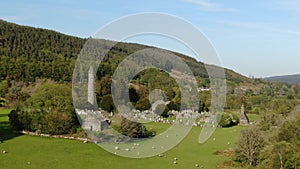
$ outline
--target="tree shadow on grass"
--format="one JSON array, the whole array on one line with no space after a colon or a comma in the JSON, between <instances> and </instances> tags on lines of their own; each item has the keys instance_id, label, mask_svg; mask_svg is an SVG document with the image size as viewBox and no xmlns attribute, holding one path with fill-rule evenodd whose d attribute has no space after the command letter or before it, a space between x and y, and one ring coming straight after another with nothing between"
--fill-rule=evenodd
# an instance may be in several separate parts
<instances>
[{"instance_id":1,"label":"tree shadow on grass","mask_svg":"<svg viewBox=\"0 0 300 169\"><path fill-rule=\"evenodd\" d=\"M5 141L13 138L22 135L21 133L17 132L14 131L10 125L9 121L0 121L0 141L3 142ZM9 115L8 114L0 114L0 117L4 117Z\"/></svg>"},{"instance_id":2,"label":"tree shadow on grass","mask_svg":"<svg viewBox=\"0 0 300 169\"><path fill-rule=\"evenodd\" d=\"M0 114L0 118L3 117L5 117L9 115L7 114Z\"/></svg>"}]
</instances>

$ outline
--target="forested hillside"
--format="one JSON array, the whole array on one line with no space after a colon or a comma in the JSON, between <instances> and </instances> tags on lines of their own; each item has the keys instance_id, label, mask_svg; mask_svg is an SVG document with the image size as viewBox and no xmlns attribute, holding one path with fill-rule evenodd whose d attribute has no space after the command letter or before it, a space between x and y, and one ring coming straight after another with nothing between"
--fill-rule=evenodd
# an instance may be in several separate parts
<instances>
[{"instance_id":1,"label":"forested hillside","mask_svg":"<svg viewBox=\"0 0 300 169\"><path fill-rule=\"evenodd\" d=\"M76 59L80 51L87 39L83 39L62 34L54 31L43 29L19 25L0 20L0 81L0 105L12 107L23 103L28 97L32 96L37 89L39 84L43 84L47 81L53 81L57 83L64 83L70 86L73 71ZM150 48L148 46L130 43L119 43L113 47L99 66L97 73L96 85L98 102L100 103L103 96L109 95L104 98L109 98L110 92L111 76L119 63L130 54L145 48ZM179 105L178 95L179 97L178 89L174 88L176 84L171 79L167 80L168 75L162 72L152 71L141 72L141 75L149 74L141 77L135 81L136 85L133 85L131 90L140 94L138 101L144 102L147 95L148 86L140 84L145 82L152 83L153 87L162 86L162 81L169 81L169 86L162 87L168 90L167 95L171 100L175 98ZM196 77L199 87L208 88L210 83L204 64L182 54L176 53L179 56L188 64ZM225 71L228 84L232 90L237 86L244 83L251 84L256 82L232 71L226 69ZM161 80L156 80L160 78L161 76Z\"/></svg>"},{"instance_id":2,"label":"forested hillside","mask_svg":"<svg viewBox=\"0 0 300 169\"><path fill-rule=\"evenodd\" d=\"M0 65L0 76L1 80L8 78L12 80L17 80L25 82L34 82L38 78L48 78L57 81L71 81L71 77L75 60L85 41L84 39L68 36L50 30L31 28L33 27L21 26L0 20L0 58L1 56Z\"/></svg>"},{"instance_id":3,"label":"forested hillside","mask_svg":"<svg viewBox=\"0 0 300 169\"><path fill-rule=\"evenodd\" d=\"M70 87L73 71L76 59L80 51L87 39L83 39L62 34L54 31L43 29L19 25L0 20L0 81L0 105L4 105L12 107L21 104L37 90L39 85L51 81L58 83L63 83ZM267 97L279 95L283 96L292 95L298 91L298 87L279 84L275 86L257 79L249 79L231 70L225 69L228 95L227 98L227 108L239 108L244 99L239 99L246 94L252 96L247 100L255 101L251 97L263 94L269 95ZM110 97L110 92L111 76L118 65L126 56L142 49L152 48L144 45L129 43L119 43L111 49L105 57L103 62L99 66L97 73L96 88L97 101L101 106L105 103L109 103ZM170 101L177 103L177 108L180 101L178 97L180 94L174 80L171 79L168 74L159 71L147 70L139 74L139 76L131 83L130 94L138 97L132 101L138 106L147 105L147 99L149 89L160 87L164 89ZM209 88L210 82L204 64L182 54L174 53L179 56L187 63L194 74L198 83L198 87ZM210 96L209 92L202 92L201 100L203 107L207 109L210 104ZM113 109L113 106L104 106ZM110 41L101 40L107 43ZM144 109L148 106L139 108ZM281 86L285 87L284 90Z\"/></svg>"},{"instance_id":4,"label":"forested hillside","mask_svg":"<svg viewBox=\"0 0 300 169\"><path fill-rule=\"evenodd\" d=\"M71 81L72 72L74 67L74 62L78 55L86 40L79 38L65 35L54 31L43 29L19 25L0 20L0 54L1 58L0 62L1 66L0 77L2 81L7 77L13 80L16 79L28 82L34 82L38 78L48 78L57 81ZM111 50L113 54L118 56L122 59L129 54L147 47L139 44L120 43ZM203 77L208 77L207 73L204 67L203 63L198 62L194 59L178 53L175 53L185 60L196 76L197 75ZM226 75L228 80L232 80L238 82L249 81L249 79L230 70L226 70ZM110 59L111 62L116 62L120 60Z\"/></svg>"}]
</instances>

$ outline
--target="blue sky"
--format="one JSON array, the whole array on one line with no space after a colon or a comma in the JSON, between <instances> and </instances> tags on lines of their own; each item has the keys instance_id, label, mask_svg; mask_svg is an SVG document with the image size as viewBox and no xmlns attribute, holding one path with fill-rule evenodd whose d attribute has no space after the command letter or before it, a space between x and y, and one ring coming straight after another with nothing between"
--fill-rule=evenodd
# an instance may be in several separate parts
<instances>
[{"instance_id":1,"label":"blue sky","mask_svg":"<svg viewBox=\"0 0 300 169\"><path fill-rule=\"evenodd\" d=\"M90 1L76 0L26 0L28 1L19 0L9 1L1 2L0 11L0 18L9 21L25 25L50 29L71 35L83 37L88 37L92 35L103 26L120 17L127 15L144 12L161 12L178 16L190 22L199 28L208 38L216 48L223 66L234 70L246 76L253 75L257 77L300 73L300 0L254 0L250 1L230 0L148 0L114 0L106 1L94 0ZM132 39L133 41L145 43L184 52L178 47L164 44L163 41L159 43L155 43L146 38L144 39Z\"/></svg>"}]
</instances>

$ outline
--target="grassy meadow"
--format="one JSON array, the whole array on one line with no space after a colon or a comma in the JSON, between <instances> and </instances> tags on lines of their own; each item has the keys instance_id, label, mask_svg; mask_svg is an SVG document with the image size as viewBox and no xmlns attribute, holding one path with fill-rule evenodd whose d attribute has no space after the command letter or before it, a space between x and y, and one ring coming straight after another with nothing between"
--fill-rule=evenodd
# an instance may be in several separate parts
<instances>
[{"instance_id":1,"label":"grassy meadow","mask_svg":"<svg viewBox=\"0 0 300 169\"><path fill-rule=\"evenodd\" d=\"M216 151L228 149L234 147L235 143L238 139L239 135L239 131L244 128L241 126L237 126L229 128L218 128L211 138L205 144L199 144L198 139L201 129L200 127L194 127L186 138L179 144L171 150L165 153L163 158L158 156L142 159L130 159L117 156L105 151L98 146L92 143L87 143L85 144L81 141L62 139L50 138L34 136L14 134L11 129L8 123L8 116L9 110L0 110L0 152L0 169L42 169L80 169L84 168L93 169L161 169L188 169L197 168L194 164L199 164L199 168L206 168L210 169L217 168L217 165L229 160L230 157L215 154ZM178 163L173 165L174 157L178 158ZM160 131L164 127L168 125L159 125ZM7 151L7 153L3 155L2 151Z\"/></svg>"}]
</instances>

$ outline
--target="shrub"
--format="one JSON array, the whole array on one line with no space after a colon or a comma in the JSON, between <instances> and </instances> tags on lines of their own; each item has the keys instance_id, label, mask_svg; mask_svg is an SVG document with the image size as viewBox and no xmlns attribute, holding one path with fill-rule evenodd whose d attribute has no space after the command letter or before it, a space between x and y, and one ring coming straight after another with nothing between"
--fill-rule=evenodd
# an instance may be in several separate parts
<instances>
[{"instance_id":1,"label":"shrub","mask_svg":"<svg viewBox=\"0 0 300 169\"><path fill-rule=\"evenodd\" d=\"M141 111L142 111L150 109L151 105L148 99L146 98L140 100L136 103L135 108Z\"/></svg>"},{"instance_id":2,"label":"shrub","mask_svg":"<svg viewBox=\"0 0 300 169\"><path fill-rule=\"evenodd\" d=\"M11 111L9 115L10 122L15 129L19 130L36 131L40 131L41 133L56 134L64 134L71 133L73 128L78 126L78 122L73 105L71 94L71 89L68 85L52 83L47 83L40 86L36 92L28 99L27 99L25 103L28 108L22 107Z\"/></svg>"},{"instance_id":3,"label":"shrub","mask_svg":"<svg viewBox=\"0 0 300 169\"><path fill-rule=\"evenodd\" d=\"M220 118L219 126L224 127L230 127L238 124L239 123L239 119L237 115L233 113L229 113L225 112L223 113L221 114L223 115L219 115L221 119Z\"/></svg>"},{"instance_id":4,"label":"shrub","mask_svg":"<svg viewBox=\"0 0 300 169\"><path fill-rule=\"evenodd\" d=\"M123 118L121 122L121 130L122 134L128 136L132 138L145 138L155 136L155 132L153 131L148 131L144 125L140 123L134 122L131 121L125 118Z\"/></svg>"},{"instance_id":5,"label":"shrub","mask_svg":"<svg viewBox=\"0 0 300 169\"><path fill-rule=\"evenodd\" d=\"M110 95L106 95L104 96L103 96L102 100L101 98L100 107L104 110L110 112L114 110L113 101L112 96Z\"/></svg>"}]
</instances>

